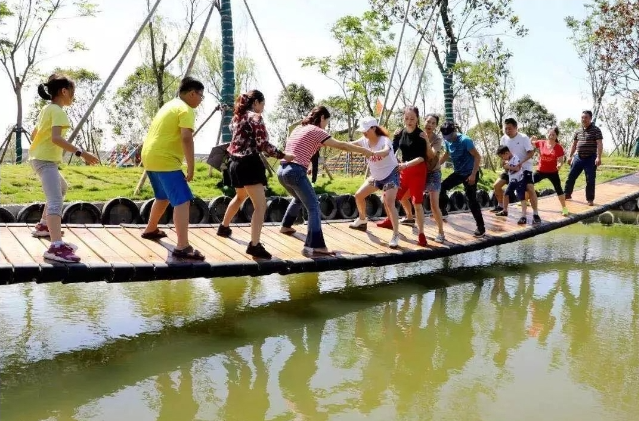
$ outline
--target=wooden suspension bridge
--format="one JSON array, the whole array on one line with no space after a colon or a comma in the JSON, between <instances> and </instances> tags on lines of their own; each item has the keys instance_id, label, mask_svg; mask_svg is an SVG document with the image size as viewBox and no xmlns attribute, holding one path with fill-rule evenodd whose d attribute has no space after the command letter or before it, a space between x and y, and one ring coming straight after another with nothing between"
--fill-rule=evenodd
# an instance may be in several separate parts
<instances>
[{"instance_id":1,"label":"wooden suspension bridge","mask_svg":"<svg viewBox=\"0 0 639 421\"><path fill-rule=\"evenodd\" d=\"M575 191L572 200L567 202L571 215L563 218L556 196L539 197L539 213L543 221L542 225L516 225L520 210L513 205L508 219L484 212L487 236L478 239L473 237L475 223L470 213L450 214L445 225L446 241L443 245L430 240L427 247L420 247L416 241L416 228L409 226L400 226L400 247L394 250L387 247L393 232L370 224L367 232L348 229L348 221L327 221L323 223L323 230L328 247L335 252L335 256L309 258L302 253L305 229L301 229L293 236L282 235L277 224L265 224L262 235L262 242L273 255L273 260L254 260L244 252L250 239L250 228L248 224L234 225L232 238L217 237L215 224L195 225L190 229L190 243L205 255L206 260L200 263L172 258L171 253L177 239L173 226L163 226L169 237L156 242L141 239L142 225L105 226L99 225L67 224L65 228L65 241L78 245L82 263L68 264L47 261L42 256L50 243L46 240L31 237L33 226L28 224L0 224L0 284L32 282L118 282L186 279L200 277L254 276L276 273L284 274L349 269L368 266L379 266L439 258L464 253L524 239L588 219L639 197L639 172L597 185L596 206L588 206L583 190ZM433 222L426 220L426 237L432 239L436 234Z\"/></svg>"}]
</instances>

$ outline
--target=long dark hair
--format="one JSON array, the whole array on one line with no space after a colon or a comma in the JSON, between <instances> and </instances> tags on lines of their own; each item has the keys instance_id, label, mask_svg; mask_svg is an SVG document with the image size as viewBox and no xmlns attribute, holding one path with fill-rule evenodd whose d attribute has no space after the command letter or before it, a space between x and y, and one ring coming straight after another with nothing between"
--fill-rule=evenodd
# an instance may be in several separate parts
<instances>
[{"instance_id":1,"label":"long dark hair","mask_svg":"<svg viewBox=\"0 0 639 421\"><path fill-rule=\"evenodd\" d=\"M242 116L248 112L253 106L256 101L263 102L265 98L262 92L258 90L251 90L238 96L235 102L234 109L233 120L236 121L240 120Z\"/></svg>"},{"instance_id":2,"label":"long dark hair","mask_svg":"<svg viewBox=\"0 0 639 421\"><path fill-rule=\"evenodd\" d=\"M75 88L75 83L70 79L64 75L58 74L52 74L48 79L46 83L39 84L37 88L38 95L43 99L49 101L55 98L61 93L62 89L67 89L73 91Z\"/></svg>"},{"instance_id":3,"label":"long dark hair","mask_svg":"<svg viewBox=\"0 0 639 421\"><path fill-rule=\"evenodd\" d=\"M320 105L313 108L306 117L302 120L301 125L303 126L311 124L319 127L321 120L322 115L326 120L332 116L329 111L324 105Z\"/></svg>"},{"instance_id":4,"label":"long dark hair","mask_svg":"<svg viewBox=\"0 0 639 421\"><path fill-rule=\"evenodd\" d=\"M388 131L385 127L381 126L375 126L375 132L377 136L384 136L388 137L390 136Z\"/></svg>"}]
</instances>

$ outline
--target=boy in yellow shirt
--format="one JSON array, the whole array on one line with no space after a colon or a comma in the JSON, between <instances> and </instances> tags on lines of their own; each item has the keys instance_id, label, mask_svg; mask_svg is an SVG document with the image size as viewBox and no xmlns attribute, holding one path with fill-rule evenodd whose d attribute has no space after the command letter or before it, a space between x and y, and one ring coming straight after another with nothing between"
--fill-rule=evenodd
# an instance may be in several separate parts
<instances>
[{"instance_id":1,"label":"boy in yellow shirt","mask_svg":"<svg viewBox=\"0 0 639 421\"><path fill-rule=\"evenodd\" d=\"M204 256L200 252L189 245L188 236L189 210L190 202L194 197L188 184L194 177L194 153L193 134L195 119L194 109L200 105L204 97L204 85L199 81L188 76L180 82L179 97L167 102L158 112L152 122L142 148L142 161L154 191L155 199L150 214L149 221L141 238L156 240L167 236L158 227L159 221L170 203L173 207L173 216L177 237L177 244L172 253L173 257L204 260ZM186 176L181 169L182 163L186 158L187 170Z\"/></svg>"}]
</instances>

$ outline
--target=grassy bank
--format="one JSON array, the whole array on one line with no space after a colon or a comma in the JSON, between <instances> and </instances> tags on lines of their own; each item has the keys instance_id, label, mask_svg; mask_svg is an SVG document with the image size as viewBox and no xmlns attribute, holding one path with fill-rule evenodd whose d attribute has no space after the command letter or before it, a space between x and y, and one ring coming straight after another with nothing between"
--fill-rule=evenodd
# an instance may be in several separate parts
<instances>
[{"instance_id":1,"label":"grassy bank","mask_svg":"<svg viewBox=\"0 0 639 421\"><path fill-rule=\"evenodd\" d=\"M142 172L141 168L117 168L101 166L95 167L63 165L62 172L70 187L67 197L67 201L104 201L121 196L142 200L153 197L151 186L146 183L139 196L133 196L133 190ZM0 188L0 203L28 203L45 200L40 184L29 165L1 165L0 170L1 177ZM230 194L228 190L224 191L217 186L221 179L220 173L214 171L213 177L208 177L208 165L199 162L196 166L195 180L190 184L195 195L208 199L225 194ZM353 194L364 180L363 176L351 177L336 173L332 181L321 172L315 187L318 193L343 194ZM601 168L598 172L597 182L600 183L628 173L632 170L616 168ZM639 160L623 158L605 158L603 165L638 168ZM479 186L488 191L499 174L485 169ZM269 179L270 195L287 195L284 189L279 183L276 176ZM553 187L547 180L537 185L537 190ZM580 189L586 182L582 175L575 185ZM564 166L560 173L563 181L565 180L568 168ZM443 169L444 177L450 173L451 169Z\"/></svg>"}]
</instances>

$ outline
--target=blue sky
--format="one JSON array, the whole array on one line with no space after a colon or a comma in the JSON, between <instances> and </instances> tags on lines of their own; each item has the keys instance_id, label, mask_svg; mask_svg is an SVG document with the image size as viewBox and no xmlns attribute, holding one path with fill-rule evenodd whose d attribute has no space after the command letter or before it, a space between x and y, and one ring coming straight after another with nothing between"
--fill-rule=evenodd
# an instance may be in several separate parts
<instances>
[{"instance_id":1,"label":"blue sky","mask_svg":"<svg viewBox=\"0 0 639 421\"><path fill-rule=\"evenodd\" d=\"M511 65L515 80L514 98L528 94L545 105L561 120L568 118L579 119L581 110L590 107L584 68L568 38L569 34L563 20L567 15L582 16L584 11L582 2L575 0L514 0L514 9L530 32L525 39L505 39L506 44L514 54ZM337 93L335 84L311 69L302 69L297 58L310 55L322 56L335 52L336 47L330 36L330 27L339 18L347 14L359 15L370 7L367 0L247 0L285 83L302 83L310 89L318 99ZM107 76L144 18L146 5L144 0L100 0L101 14L92 19L62 21L48 33L44 44L48 56L56 56L41 63L40 68L45 71L57 66L82 66ZM257 61L258 87L267 96L267 109L274 104L281 87L246 13L242 0L232 0L236 43ZM0 115L0 128L5 129L13 124L16 107L8 80L4 74L0 79L0 96L3 106ZM214 120L196 139L196 152L206 153L215 141L218 121ZM140 61L140 50L135 46L111 85L116 88ZM430 97L434 108L440 108L444 96L440 93L441 79L432 61L429 68L433 76ZM179 0L163 0L159 12L164 15L178 17L183 15L183 7ZM68 38L79 39L87 45L89 51L73 54L61 54ZM219 39L219 16L216 12L208 31L209 38ZM491 114L484 104L480 104L480 118L489 119ZM32 85L25 96L29 103L35 91ZM209 98L205 105L208 110L216 105ZM414 39L414 34L407 31L406 39ZM201 112L199 120L205 119L206 112ZM198 25L203 24L203 16Z\"/></svg>"}]
</instances>

